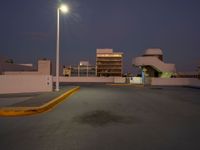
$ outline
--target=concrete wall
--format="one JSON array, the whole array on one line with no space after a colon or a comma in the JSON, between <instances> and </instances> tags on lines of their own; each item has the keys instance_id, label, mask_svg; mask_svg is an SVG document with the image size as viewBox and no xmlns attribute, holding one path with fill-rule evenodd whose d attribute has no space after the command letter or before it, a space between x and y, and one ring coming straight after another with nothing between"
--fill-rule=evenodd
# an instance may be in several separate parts
<instances>
[{"instance_id":1,"label":"concrete wall","mask_svg":"<svg viewBox=\"0 0 200 150\"><path fill-rule=\"evenodd\" d=\"M142 84L142 78L140 77L131 77L130 80L130 84Z\"/></svg>"},{"instance_id":2,"label":"concrete wall","mask_svg":"<svg viewBox=\"0 0 200 150\"><path fill-rule=\"evenodd\" d=\"M71 82L78 83L113 83L114 81L114 77L61 77L59 78L60 82L66 82L73 83ZM56 79L54 76L53 79L54 83L56 80Z\"/></svg>"},{"instance_id":3,"label":"concrete wall","mask_svg":"<svg viewBox=\"0 0 200 150\"><path fill-rule=\"evenodd\" d=\"M51 73L51 61L49 60L38 60L38 73L41 74L46 75L50 75Z\"/></svg>"},{"instance_id":4,"label":"concrete wall","mask_svg":"<svg viewBox=\"0 0 200 150\"><path fill-rule=\"evenodd\" d=\"M126 78L124 77L114 77L114 83L125 83L126 82Z\"/></svg>"},{"instance_id":5,"label":"concrete wall","mask_svg":"<svg viewBox=\"0 0 200 150\"><path fill-rule=\"evenodd\" d=\"M189 82L188 86L197 87L199 87L200 89L200 79L190 79Z\"/></svg>"},{"instance_id":6,"label":"concrete wall","mask_svg":"<svg viewBox=\"0 0 200 150\"><path fill-rule=\"evenodd\" d=\"M187 86L200 87L200 81L199 79L191 78L151 78L151 85L156 85L163 86L161 85L170 86Z\"/></svg>"},{"instance_id":7,"label":"concrete wall","mask_svg":"<svg viewBox=\"0 0 200 150\"><path fill-rule=\"evenodd\" d=\"M52 91L52 76L46 75L0 75L0 94L17 93L42 92Z\"/></svg>"},{"instance_id":8,"label":"concrete wall","mask_svg":"<svg viewBox=\"0 0 200 150\"><path fill-rule=\"evenodd\" d=\"M7 71L2 74L4 75L36 75L40 74L36 71Z\"/></svg>"}]
</instances>

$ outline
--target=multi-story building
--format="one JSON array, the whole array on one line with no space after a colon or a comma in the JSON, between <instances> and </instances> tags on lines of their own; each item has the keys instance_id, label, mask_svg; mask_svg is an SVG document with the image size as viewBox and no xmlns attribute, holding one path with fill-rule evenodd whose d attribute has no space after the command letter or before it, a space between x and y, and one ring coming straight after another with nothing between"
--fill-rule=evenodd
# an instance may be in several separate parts
<instances>
[{"instance_id":1,"label":"multi-story building","mask_svg":"<svg viewBox=\"0 0 200 150\"><path fill-rule=\"evenodd\" d=\"M123 70L123 53L121 52L113 52L113 49L97 49L96 52L96 62L97 76L122 76Z\"/></svg>"}]
</instances>

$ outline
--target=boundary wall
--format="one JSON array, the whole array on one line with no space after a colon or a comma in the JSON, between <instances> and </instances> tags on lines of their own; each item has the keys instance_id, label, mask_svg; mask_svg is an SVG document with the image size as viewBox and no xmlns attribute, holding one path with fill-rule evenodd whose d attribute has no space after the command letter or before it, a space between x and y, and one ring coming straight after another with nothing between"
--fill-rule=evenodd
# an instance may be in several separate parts
<instances>
[{"instance_id":1,"label":"boundary wall","mask_svg":"<svg viewBox=\"0 0 200 150\"><path fill-rule=\"evenodd\" d=\"M200 87L200 80L195 78L151 78L151 85L161 86L165 85L166 86L187 86L196 87Z\"/></svg>"},{"instance_id":2,"label":"boundary wall","mask_svg":"<svg viewBox=\"0 0 200 150\"><path fill-rule=\"evenodd\" d=\"M0 94L18 93L22 93L39 92L48 92L52 91L53 87L52 82L52 76L48 75L0 75Z\"/></svg>"},{"instance_id":3,"label":"boundary wall","mask_svg":"<svg viewBox=\"0 0 200 150\"><path fill-rule=\"evenodd\" d=\"M59 77L59 81L61 82L74 83L114 83L114 77ZM53 77L53 82L56 82L56 77Z\"/></svg>"}]
</instances>

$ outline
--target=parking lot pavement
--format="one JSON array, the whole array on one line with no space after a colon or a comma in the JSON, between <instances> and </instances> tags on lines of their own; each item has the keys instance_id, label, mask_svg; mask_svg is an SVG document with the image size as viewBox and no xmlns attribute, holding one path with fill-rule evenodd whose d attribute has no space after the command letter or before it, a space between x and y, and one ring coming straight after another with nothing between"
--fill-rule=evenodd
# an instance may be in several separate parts
<instances>
[{"instance_id":1,"label":"parking lot pavement","mask_svg":"<svg viewBox=\"0 0 200 150\"><path fill-rule=\"evenodd\" d=\"M88 150L92 149L97 150L179 150L199 150L200 144L200 90L198 89L175 87L146 87L142 88L132 87L114 87L102 85L82 85L80 91L72 96L54 109L48 112L32 116L11 118L7 117L0 118L0 145L1 149L8 150L16 149L25 150L27 149L32 150L53 150L57 149L62 150Z\"/></svg>"},{"instance_id":2,"label":"parking lot pavement","mask_svg":"<svg viewBox=\"0 0 200 150\"><path fill-rule=\"evenodd\" d=\"M50 101L56 97L57 97L70 89L71 89L75 86L66 86L61 88L59 92L55 91L51 92L31 93L27 93L13 94L0 94L0 108L3 107L37 107L42 105Z\"/></svg>"},{"instance_id":3,"label":"parking lot pavement","mask_svg":"<svg viewBox=\"0 0 200 150\"><path fill-rule=\"evenodd\" d=\"M7 96L5 97L6 96L1 97L0 95L0 107L8 107L13 105L17 103L20 103L29 99L32 97L31 95L23 96L24 97L15 95L14 97Z\"/></svg>"}]
</instances>

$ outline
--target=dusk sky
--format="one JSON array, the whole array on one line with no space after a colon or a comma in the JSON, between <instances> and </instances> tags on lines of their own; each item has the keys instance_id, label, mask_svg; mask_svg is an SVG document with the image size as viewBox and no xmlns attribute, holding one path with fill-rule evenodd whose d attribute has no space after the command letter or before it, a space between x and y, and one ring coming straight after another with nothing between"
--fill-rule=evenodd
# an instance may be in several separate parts
<instances>
[{"instance_id":1,"label":"dusk sky","mask_svg":"<svg viewBox=\"0 0 200 150\"><path fill-rule=\"evenodd\" d=\"M125 71L133 71L131 66L132 58L142 55L147 48L159 48L163 49L164 55L164 61L177 64L177 71L195 71L196 66L200 63L200 0L67 0L63 1L70 5L70 14L61 14L60 18L61 48L60 46L61 62L64 65L77 65L80 60L89 60L91 64L95 64L95 56L97 48L112 48L116 51L124 52L124 67ZM0 2L0 55L13 59L17 63L36 63L37 59L42 58L49 58L55 61L56 39L56 12L57 6L60 0L17 0L7 1L5 0Z\"/></svg>"}]
</instances>

